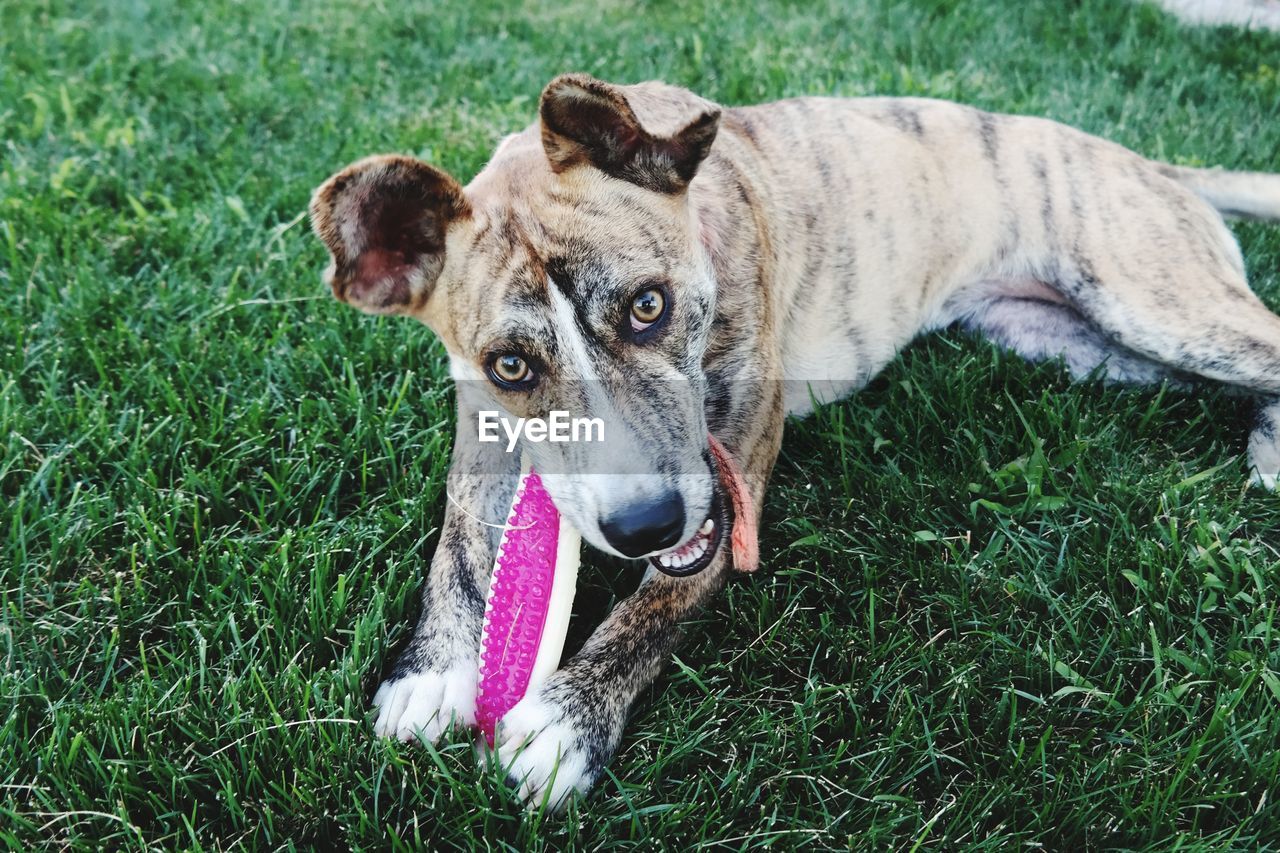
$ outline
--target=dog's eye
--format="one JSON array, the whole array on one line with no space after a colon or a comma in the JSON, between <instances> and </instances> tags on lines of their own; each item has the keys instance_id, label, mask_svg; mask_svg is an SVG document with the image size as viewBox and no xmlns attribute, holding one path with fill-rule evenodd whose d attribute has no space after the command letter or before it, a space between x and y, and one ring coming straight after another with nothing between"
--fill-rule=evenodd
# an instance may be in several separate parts
<instances>
[{"instance_id":1,"label":"dog's eye","mask_svg":"<svg viewBox=\"0 0 1280 853\"><path fill-rule=\"evenodd\" d=\"M663 318L666 310L666 300L662 291L656 288L649 288L639 293L632 299L630 324L632 331L638 333L647 330Z\"/></svg>"},{"instance_id":2,"label":"dog's eye","mask_svg":"<svg viewBox=\"0 0 1280 853\"><path fill-rule=\"evenodd\" d=\"M529 385L534 377L527 362L522 356L512 353L506 353L495 356L489 363L488 368L490 376L498 385L509 388Z\"/></svg>"}]
</instances>

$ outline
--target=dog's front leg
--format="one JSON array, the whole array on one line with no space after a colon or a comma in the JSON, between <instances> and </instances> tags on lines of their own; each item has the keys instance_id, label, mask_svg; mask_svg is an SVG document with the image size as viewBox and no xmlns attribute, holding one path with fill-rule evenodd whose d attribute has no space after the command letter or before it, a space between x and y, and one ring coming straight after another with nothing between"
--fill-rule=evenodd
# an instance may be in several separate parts
<instances>
[{"instance_id":1,"label":"dog's front leg","mask_svg":"<svg viewBox=\"0 0 1280 853\"><path fill-rule=\"evenodd\" d=\"M532 809L546 802L551 810L560 810L574 792L584 793L592 786L618 746L633 699L662 671L678 642L681 622L693 616L723 584L729 570L727 555L722 553L705 571L690 578L672 578L650 570L636 592L619 604L588 640L583 649L541 686L518 703L498 724L497 757L507 772L508 780Z\"/></svg>"},{"instance_id":2,"label":"dog's front leg","mask_svg":"<svg viewBox=\"0 0 1280 853\"><path fill-rule=\"evenodd\" d=\"M585 793L595 782L618 746L632 703L666 665L679 642L682 624L695 616L722 587L732 570L729 541L726 537L716 558L706 570L692 577L674 578L649 569L636 592L616 606L579 651L542 686L525 697L498 723L497 757L507 772L508 780L532 809L546 803L551 810L560 810L574 792ZM748 444L750 452L733 451L738 459L746 461L746 478L758 516L765 485L780 445L783 419L781 396L776 396L773 416L760 419Z\"/></svg>"},{"instance_id":3,"label":"dog's front leg","mask_svg":"<svg viewBox=\"0 0 1280 853\"><path fill-rule=\"evenodd\" d=\"M467 726L474 724L479 645L485 598L503 521L519 475L519 458L481 448L476 442L474 414L468 414L460 404L457 433L448 480L448 500L439 541L421 597L421 611L414 634L372 701L378 711L374 732L408 741L418 737L435 742L450 725Z\"/></svg>"}]
</instances>

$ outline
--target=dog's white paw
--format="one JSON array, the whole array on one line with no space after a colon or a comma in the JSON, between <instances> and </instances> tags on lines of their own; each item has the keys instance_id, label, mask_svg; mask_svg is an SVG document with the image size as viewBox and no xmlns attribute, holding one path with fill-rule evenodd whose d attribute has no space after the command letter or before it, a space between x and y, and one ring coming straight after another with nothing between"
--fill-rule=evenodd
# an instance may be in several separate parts
<instances>
[{"instance_id":1,"label":"dog's white paw","mask_svg":"<svg viewBox=\"0 0 1280 853\"><path fill-rule=\"evenodd\" d=\"M1259 408L1255 425L1248 442L1248 458L1251 469L1250 481L1254 485L1274 491L1280 478L1280 403L1273 403Z\"/></svg>"},{"instance_id":2,"label":"dog's white paw","mask_svg":"<svg viewBox=\"0 0 1280 853\"><path fill-rule=\"evenodd\" d=\"M1277 483L1280 478L1280 442L1273 431L1260 428L1252 434L1249 446L1250 482L1254 485L1273 491L1277 488Z\"/></svg>"},{"instance_id":3,"label":"dog's white paw","mask_svg":"<svg viewBox=\"0 0 1280 853\"><path fill-rule=\"evenodd\" d=\"M590 789L601 769L600 746L585 728L575 723L573 717L552 700L531 693L514 706L498 725L495 742L496 757L506 772L509 784L517 788L519 796L532 811L545 804L550 811L559 812L574 794L583 794Z\"/></svg>"},{"instance_id":4,"label":"dog's white paw","mask_svg":"<svg viewBox=\"0 0 1280 853\"><path fill-rule=\"evenodd\" d=\"M474 669L456 668L442 672L424 672L389 679L382 684L374 695L373 704L379 711L374 727L375 734L405 741L421 740L435 743L450 726L465 727L474 724L476 717L476 674Z\"/></svg>"}]
</instances>

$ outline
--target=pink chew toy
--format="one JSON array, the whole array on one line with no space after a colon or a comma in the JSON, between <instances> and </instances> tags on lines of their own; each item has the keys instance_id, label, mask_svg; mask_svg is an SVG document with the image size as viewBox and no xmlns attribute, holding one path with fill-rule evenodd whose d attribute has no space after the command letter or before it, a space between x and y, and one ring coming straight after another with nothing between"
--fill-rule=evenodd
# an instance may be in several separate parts
<instances>
[{"instance_id":1,"label":"pink chew toy","mask_svg":"<svg viewBox=\"0 0 1280 853\"><path fill-rule=\"evenodd\" d=\"M530 690L556 670L562 652L575 590L580 548L580 535L561 517L537 473L530 468L522 473L496 556L487 597L481 637L476 722L488 745L493 747L497 722Z\"/></svg>"}]
</instances>

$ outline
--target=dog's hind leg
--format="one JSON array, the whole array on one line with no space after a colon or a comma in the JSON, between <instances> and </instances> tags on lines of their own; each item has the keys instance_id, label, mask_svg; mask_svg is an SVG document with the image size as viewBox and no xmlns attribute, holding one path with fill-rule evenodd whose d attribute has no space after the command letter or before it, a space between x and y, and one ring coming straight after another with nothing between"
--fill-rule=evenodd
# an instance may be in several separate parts
<instances>
[{"instance_id":1,"label":"dog's hind leg","mask_svg":"<svg viewBox=\"0 0 1280 853\"><path fill-rule=\"evenodd\" d=\"M1132 309L1121 303L1098 310L1099 300L1092 303L1097 321L1068 302L1052 298L998 295L975 303L961 318L961 325L1034 361L1060 358L1075 379L1093 377L1124 383L1147 384L1165 381L1184 388L1193 386L1199 378L1217 380L1260 396L1257 421L1248 443L1252 482L1274 490L1280 477L1280 320L1246 290L1246 295L1233 297L1230 302L1193 298L1161 327L1158 311Z\"/></svg>"},{"instance_id":2,"label":"dog's hind leg","mask_svg":"<svg viewBox=\"0 0 1280 853\"><path fill-rule=\"evenodd\" d=\"M1270 490L1276 489L1280 476L1280 398L1275 398L1260 403L1254 427L1248 443L1249 460L1252 470L1252 482Z\"/></svg>"},{"instance_id":3,"label":"dog's hind leg","mask_svg":"<svg viewBox=\"0 0 1280 853\"><path fill-rule=\"evenodd\" d=\"M1026 277L982 282L961 291L948 306L950 317L1033 360L1062 357L1075 378L1096 375L1115 381L1143 383L1171 380L1186 387L1210 379L1262 398L1261 416L1248 444L1254 482L1274 489L1280 472L1280 320L1249 288L1239 247L1213 205L1266 219L1280 214L1270 197L1280 188L1280 178L1260 175L1252 192L1239 175L1180 170L1126 159L1121 169L1088 186L1088 176L1074 175L1068 190L1080 208L1047 223L1042 245L1053 247L1048 257L1029 259Z\"/></svg>"},{"instance_id":4,"label":"dog's hind leg","mask_svg":"<svg viewBox=\"0 0 1280 853\"><path fill-rule=\"evenodd\" d=\"M1236 242L1222 221L1208 205L1179 188L1165 192L1162 208L1138 209L1128 220L1116 220L1116 229L1102 236L1102 228L1076 242L1071 253L1059 260L1053 285L1071 308L1104 339L1179 376L1221 382L1264 399L1260 421L1249 442L1255 482L1273 488L1280 470L1280 447L1276 446L1280 414L1280 320L1248 287Z\"/></svg>"},{"instance_id":5,"label":"dog's hind leg","mask_svg":"<svg viewBox=\"0 0 1280 853\"><path fill-rule=\"evenodd\" d=\"M1108 381L1142 384L1179 380L1178 374L1165 365L1143 356L1113 341L1045 284L1027 282L1020 285L1004 284L994 287L966 307L959 320L962 327L1020 355L1033 362L1060 359L1074 378L1080 380L1093 376Z\"/></svg>"}]
</instances>

